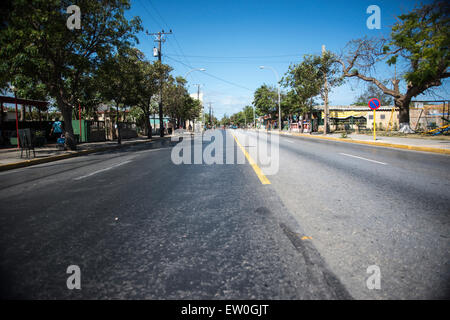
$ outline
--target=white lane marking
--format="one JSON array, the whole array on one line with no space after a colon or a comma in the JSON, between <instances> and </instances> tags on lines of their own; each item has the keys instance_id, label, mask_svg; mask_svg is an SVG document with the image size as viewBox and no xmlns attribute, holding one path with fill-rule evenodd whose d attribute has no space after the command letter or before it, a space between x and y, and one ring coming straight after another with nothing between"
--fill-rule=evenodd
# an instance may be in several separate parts
<instances>
[{"instance_id":1,"label":"white lane marking","mask_svg":"<svg viewBox=\"0 0 450 320\"><path fill-rule=\"evenodd\" d=\"M136 154L145 153L157 151L164 150L172 150L169 148L155 148L157 149L152 149L140 151L135 152Z\"/></svg>"},{"instance_id":2,"label":"white lane marking","mask_svg":"<svg viewBox=\"0 0 450 320\"><path fill-rule=\"evenodd\" d=\"M294 143L294 141L288 140L284 140L290 143Z\"/></svg>"},{"instance_id":3,"label":"white lane marking","mask_svg":"<svg viewBox=\"0 0 450 320\"><path fill-rule=\"evenodd\" d=\"M74 180L78 180L89 177L96 174L109 170L122 165L132 162L130 159L129 161L125 161L111 166L97 171L95 171L89 174L75 178L74 179Z\"/></svg>"},{"instance_id":4,"label":"white lane marking","mask_svg":"<svg viewBox=\"0 0 450 320\"><path fill-rule=\"evenodd\" d=\"M344 155L350 157L357 158L359 159L368 161L384 165L387 165L387 163L377 161L361 157L347 154L343 153L339 153L342 155Z\"/></svg>"}]
</instances>

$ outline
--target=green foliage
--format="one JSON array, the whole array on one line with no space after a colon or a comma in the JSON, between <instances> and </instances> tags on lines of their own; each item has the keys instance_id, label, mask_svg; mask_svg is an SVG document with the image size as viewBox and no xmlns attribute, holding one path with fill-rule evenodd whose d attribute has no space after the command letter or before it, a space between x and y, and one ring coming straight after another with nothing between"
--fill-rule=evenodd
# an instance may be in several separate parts
<instances>
[{"instance_id":1,"label":"green foliage","mask_svg":"<svg viewBox=\"0 0 450 320\"><path fill-rule=\"evenodd\" d=\"M398 16L399 21L393 26L391 36L390 47L401 49L401 51L393 56L386 62L389 64L395 64L399 55L409 61L410 67L404 76L405 80L415 86L424 87L433 82L448 75L449 61L450 57L448 49L450 45L450 6L448 2L441 1L437 1L432 4L425 5L415 9L412 12Z\"/></svg>"},{"instance_id":2,"label":"green foliage","mask_svg":"<svg viewBox=\"0 0 450 320\"><path fill-rule=\"evenodd\" d=\"M138 102L137 98L138 94L136 84L139 79L139 61L141 61L143 57L139 51L135 49L121 49L118 53L104 61L98 73L98 83L101 94L106 100L114 102L115 107L125 107L134 105Z\"/></svg>"},{"instance_id":3,"label":"green foliage","mask_svg":"<svg viewBox=\"0 0 450 320\"><path fill-rule=\"evenodd\" d=\"M2 46L0 53L0 86L11 80L4 77L14 77L20 74L31 79L36 84L42 83L51 97L55 100L63 116L70 119L72 115L72 109L82 97L83 90L95 84L92 79L101 64L117 51L130 46L133 41L137 40L133 34L142 29L138 18L134 18L128 21L123 12L131 7L128 0L101 0L97 1L81 0L74 2L82 9L81 22L81 29L69 30L65 24L69 16L66 12L67 7L75 3L67 0L36 0L32 1L18 0L10 3L6 12L2 12L0 24L7 27L0 29L0 42ZM71 122L67 120L66 131L66 141L71 148L75 148L75 142Z\"/></svg>"},{"instance_id":4,"label":"green foliage","mask_svg":"<svg viewBox=\"0 0 450 320\"><path fill-rule=\"evenodd\" d=\"M335 63L335 57L331 52L326 52L322 55L305 55L302 62L298 64L291 65L281 82L283 86L291 89L288 93L286 101L286 109L288 114L301 113L310 113L315 102L315 98L320 95L325 96L324 85L325 77L328 81L328 89L334 86L341 85L342 79L338 74L338 70Z\"/></svg>"},{"instance_id":5,"label":"green foliage","mask_svg":"<svg viewBox=\"0 0 450 320\"><path fill-rule=\"evenodd\" d=\"M276 87L271 87L265 84L264 84L255 91L254 96L253 104L256 108L257 114L266 115L272 115L274 118L277 114L278 110L278 95Z\"/></svg>"},{"instance_id":6,"label":"green foliage","mask_svg":"<svg viewBox=\"0 0 450 320\"><path fill-rule=\"evenodd\" d=\"M232 124L243 127L246 125L249 126L254 123L254 111L252 106L247 105L240 111L232 115L228 118L225 114L220 123L228 125ZM256 111L255 113L255 117L257 115Z\"/></svg>"},{"instance_id":7,"label":"green foliage","mask_svg":"<svg viewBox=\"0 0 450 320\"><path fill-rule=\"evenodd\" d=\"M231 124L231 120L230 117L227 116L227 114L224 114L224 115L220 121L220 124L223 125L227 125L227 126Z\"/></svg>"}]
</instances>

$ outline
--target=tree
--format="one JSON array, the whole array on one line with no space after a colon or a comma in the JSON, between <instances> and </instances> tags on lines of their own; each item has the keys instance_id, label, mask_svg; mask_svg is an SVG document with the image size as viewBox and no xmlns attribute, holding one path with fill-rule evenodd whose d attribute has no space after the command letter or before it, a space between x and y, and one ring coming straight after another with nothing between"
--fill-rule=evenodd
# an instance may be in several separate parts
<instances>
[{"instance_id":1,"label":"tree","mask_svg":"<svg viewBox=\"0 0 450 320\"><path fill-rule=\"evenodd\" d=\"M65 0L37 0L31 1L19 0L11 3L6 12L2 12L1 24L7 27L0 30L0 42L2 46L0 53L0 74L6 74L13 75L22 74L43 83L60 110L65 121L65 127L66 145L71 149L76 149L76 145L71 121L73 106L77 104L80 90L85 84L89 78L93 76L104 58L119 48L128 47L135 38L134 34L141 29L139 18L133 18L130 22L125 18L124 11L130 8L129 0L101 0L97 1L83 0L77 1L77 5L82 8L81 23L81 29L68 30L66 23L69 16L66 11L73 1Z\"/></svg>"},{"instance_id":2,"label":"tree","mask_svg":"<svg viewBox=\"0 0 450 320\"><path fill-rule=\"evenodd\" d=\"M150 122L150 115L156 111L152 108L154 104L152 103L159 94L160 86L169 80L169 75L172 70L170 66L163 64L158 61L151 63L147 61L139 61L139 71L138 69L139 76L139 80L137 84L138 91L137 94L137 105L143 110L144 124L145 130L149 139L152 135L152 130Z\"/></svg>"},{"instance_id":3,"label":"tree","mask_svg":"<svg viewBox=\"0 0 450 320\"><path fill-rule=\"evenodd\" d=\"M136 49L125 48L120 50L119 52L104 62L98 72L98 79L100 86L100 92L105 99L114 103L116 108L116 119L118 143L121 144L120 121L120 112L118 108L136 105L138 102L138 84L141 79L140 78L139 70L140 66L139 61L142 61L143 57L142 53Z\"/></svg>"},{"instance_id":4,"label":"tree","mask_svg":"<svg viewBox=\"0 0 450 320\"><path fill-rule=\"evenodd\" d=\"M208 127L211 126L216 126L220 124L220 121L213 115L210 116L209 112L208 112L204 114L205 119L205 123Z\"/></svg>"},{"instance_id":5,"label":"tree","mask_svg":"<svg viewBox=\"0 0 450 320\"><path fill-rule=\"evenodd\" d=\"M393 100L391 96L386 94L379 88L375 85L370 83L365 91L359 96L357 98L354 103L355 105L362 106L367 106L369 100L373 98L375 98L379 99L382 106L388 106L392 104Z\"/></svg>"},{"instance_id":6,"label":"tree","mask_svg":"<svg viewBox=\"0 0 450 320\"><path fill-rule=\"evenodd\" d=\"M245 120L245 125L247 125L252 124L253 126L254 120L254 115L253 108L254 107L246 105L248 106L245 106L242 112L243 116Z\"/></svg>"},{"instance_id":7,"label":"tree","mask_svg":"<svg viewBox=\"0 0 450 320\"><path fill-rule=\"evenodd\" d=\"M168 82L166 83L163 96L165 109L166 114L170 115L172 119L176 119L176 127L184 126L185 120L191 120L199 116L201 109L201 104L199 100L194 99L190 96L186 87L187 81L181 77L176 77L174 80L171 76Z\"/></svg>"},{"instance_id":8,"label":"tree","mask_svg":"<svg viewBox=\"0 0 450 320\"><path fill-rule=\"evenodd\" d=\"M277 88L264 84L255 91L254 96L253 104L256 108L258 114L265 115L269 115L274 118L277 118L278 110L278 97Z\"/></svg>"},{"instance_id":9,"label":"tree","mask_svg":"<svg viewBox=\"0 0 450 320\"><path fill-rule=\"evenodd\" d=\"M46 101L48 98L48 92L45 85L37 80L21 74L17 74L11 81L12 85L17 88L17 96L24 99L37 100ZM26 110L27 105L22 105L20 119L22 122L25 118ZM46 107L37 107L39 116L39 120L41 120L41 112L44 112L48 110L48 106ZM29 110L30 120L32 120L32 106L28 106Z\"/></svg>"},{"instance_id":10,"label":"tree","mask_svg":"<svg viewBox=\"0 0 450 320\"><path fill-rule=\"evenodd\" d=\"M186 119L191 120L193 120L199 117L202 109L201 101L193 98L189 95L186 96L185 105L185 115Z\"/></svg>"},{"instance_id":11,"label":"tree","mask_svg":"<svg viewBox=\"0 0 450 320\"><path fill-rule=\"evenodd\" d=\"M285 110L291 115L298 112L303 115L309 116L315 103L315 98L320 95L324 101L326 95L328 95L330 88L342 84L342 79L335 64L335 58L333 54L327 51L322 55L304 55L302 63L291 65L281 81L283 86L292 89L287 93ZM324 85L326 79L329 85L326 89Z\"/></svg>"},{"instance_id":12,"label":"tree","mask_svg":"<svg viewBox=\"0 0 450 320\"><path fill-rule=\"evenodd\" d=\"M450 24L450 6L447 2L437 1L432 4L424 5L398 17L398 21L392 28L390 39L360 39L351 41L348 46L348 53L344 59L338 59L345 77L354 77L374 84L386 94L393 97L395 106L399 109L400 132L411 133L409 111L409 105L412 99L433 87L442 85L442 81L450 76L448 70L449 66ZM375 64L379 61L384 61L389 65L396 65L401 63L404 67L402 79L405 83L406 89L401 92L399 79L392 79L392 89L370 74Z\"/></svg>"},{"instance_id":13,"label":"tree","mask_svg":"<svg viewBox=\"0 0 450 320\"><path fill-rule=\"evenodd\" d=\"M226 114L225 113L220 121L220 124L226 126L230 125L231 123L230 117L226 116L228 115Z\"/></svg>"}]
</instances>

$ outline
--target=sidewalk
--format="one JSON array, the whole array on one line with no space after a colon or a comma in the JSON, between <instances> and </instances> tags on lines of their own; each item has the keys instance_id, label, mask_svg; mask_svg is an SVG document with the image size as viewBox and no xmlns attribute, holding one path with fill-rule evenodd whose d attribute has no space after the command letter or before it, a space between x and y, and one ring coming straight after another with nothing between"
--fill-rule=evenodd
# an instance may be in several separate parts
<instances>
[{"instance_id":1,"label":"sidewalk","mask_svg":"<svg viewBox=\"0 0 450 320\"><path fill-rule=\"evenodd\" d=\"M16 148L0 149L0 171L42 163L54 161L90 153L108 150L154 141L160 139L165 139L158 136L151 139L140 137L126 140L122 140L122 144L118 145L117 141L108 141L77 144L77 151L61 150L57 150L56 144L48 144L43 147L35 148L36 157L33 157L33 151L30 152L31 155L29 159L25 158L26 153L24 149L23 154L23 158L20 157L21 151Z\"/></svg>"},{"instance_id":2,"label":"sidewalk","mask_svg":"<svg viewBox=\"0 0 450 320\"><path fill-rule=\"evenodd\" d=\"M395 137L377 136L376 141L374 141L372 135L358 134L354 133L348 134L347 138L342 138L340 133L335 134L331 133L325 136L319 133L307 134L298 133L294 132L282 131L281 134L286 135L299 136L314 139L322 139L338 141L350 143L357 143L371 145L404 149L445 154L450 154L450 140L442 139L426 139L403 137ZM271 133L280 133L276 130L272 130ZM265 131L264 129L259 131Z\"/></svg>"}]
</instances>

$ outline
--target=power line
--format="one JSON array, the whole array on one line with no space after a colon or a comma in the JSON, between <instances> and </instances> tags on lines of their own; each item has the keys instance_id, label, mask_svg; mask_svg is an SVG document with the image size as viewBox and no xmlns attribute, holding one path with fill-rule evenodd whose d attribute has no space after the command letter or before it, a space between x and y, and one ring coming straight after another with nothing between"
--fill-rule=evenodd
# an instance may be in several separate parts
<instances>
[{"instance_id":1,"label":"power line","mask_svg":"<svg viewBox=\"0 0 450 320\"><path fill-rule=\"evenodd\" d=\"M154 6L150 3L160 18L160 19L155 18L155 17L150 11L144 3L144 1L143 0L139 0L139 2L142 8L144 9L147 14L155 23L159 28L160 29L164 29L165 26L166 27L170 29L169 27L157 10ZM172 44L169 40L168 42L169 46L178 52L179 52L183 53L176 48L177 47L172 46Z\"/></svg>"},{"instance_id":2,"label":"power line","mask_svg":"<svg viewBox=\"0 0 450 320\"><path fill-rule=\"evenodd\" d=\"M227 59L245 59L264 58L270 58L289 57L299 57L302 55L298 54L287 54L286 55L282 55L262 56L210 56L190 55L186 55L186 57L199 58L208 58ZM180 55L170 53L170 55L174 56L178 56Z\"/></svg>"},{"instance_id":3,"label":"power line","mask_svg":"<svg viewBox=\"0 0 450 320\"><path fill-rule=\"evenodd\" d=\"M205 74L211 77L221 81L237 87L253 92L254 91L246 87L235 83L221 78L204 71L202 74ZM189 67L190 68L195 68L182 62L167 55L164 57L166 57L174 61Z\"/></svg>"},{"instance_id":4,"label":"power line","mask_svg":"<svg viewBox=\"0 0 450 320\"><path fill-rule=\"evenodd\" d=\"M258 65L264 64L268 62L267 60L244 61L208 61L203 60L199 61L193 61L197 63L208 64L240 64L251 65L251 64L260 66ZM293 61L270 61L270 63L288 64L293 63Z\"/></svg>"},{"instance_id":5,"label":"power line","mask_svg":"<svg viewBox=\"0 0 450 320\"><path fill-rule=\"evenodd\" d=\"M189 60L186 57L177 39L176 35L173 36L175 37L173 37L178 48L181 54L181 55L187 63L189 65L191 64ZM155 5L149 0L149 4L152 6L156 13L160 18L164 25L165 24L168 28L168 25L164 18L162 16L159 12Z\"/></svg>"},{"instance_id":6,"label":"power line","mask_svg":"<svg viewBox=\"0 0 450 320\"><path fill-rule=\"evenodd\" d=\"M141 5L141 6L146 12L151 19L156 22L156 23L161 30L163 26L161 25L157 19L155 19L155 18L144 4L145 3L141 0L139 0L139 2Z\"/></svg>"}]
</instances>

